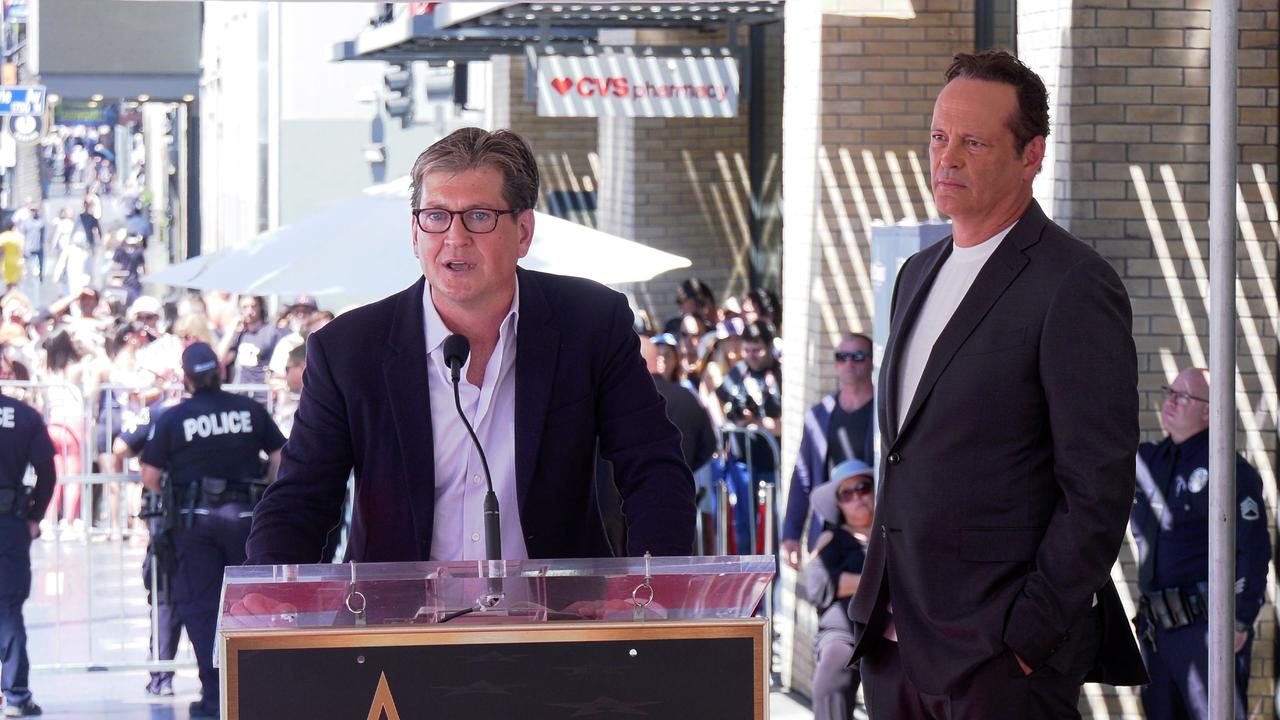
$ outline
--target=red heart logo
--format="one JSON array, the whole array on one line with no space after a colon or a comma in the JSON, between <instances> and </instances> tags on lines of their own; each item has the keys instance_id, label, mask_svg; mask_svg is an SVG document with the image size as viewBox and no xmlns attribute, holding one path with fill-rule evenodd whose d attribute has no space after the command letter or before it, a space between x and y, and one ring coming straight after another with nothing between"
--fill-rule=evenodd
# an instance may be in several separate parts
<instances>
[{"instance_id":1,"label":"red heart logo","mask_svg":"<svg viewBox=\"0 0 1280 720\"><path fill-rule=\"evenodd\" d=\"M551 81L551 86L563 96L573 87L573 80L570 78L556 78Z\"/></svg>"}]
</instances>

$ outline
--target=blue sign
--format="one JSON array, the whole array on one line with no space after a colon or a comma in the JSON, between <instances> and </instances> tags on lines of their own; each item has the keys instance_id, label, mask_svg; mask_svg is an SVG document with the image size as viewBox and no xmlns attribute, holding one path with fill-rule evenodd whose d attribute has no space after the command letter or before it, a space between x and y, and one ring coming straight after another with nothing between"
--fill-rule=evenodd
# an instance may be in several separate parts
<instances>
[{"instance_id":1,"label":"blue sign","mask_svg":"<svg viewBox=\"0 0 1280 720\"><path fill-rule=\"evenodd\" d=\"M44 115L46 108L46 86L2 86L0 90L0 116L23 116Z\"/></svg>"}]
</instances>

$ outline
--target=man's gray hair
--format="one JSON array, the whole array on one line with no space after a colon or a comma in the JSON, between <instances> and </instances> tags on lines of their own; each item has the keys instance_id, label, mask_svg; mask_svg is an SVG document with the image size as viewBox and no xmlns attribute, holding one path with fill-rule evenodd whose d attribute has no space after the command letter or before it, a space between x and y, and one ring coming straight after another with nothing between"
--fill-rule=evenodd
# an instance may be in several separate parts
<instances>
[{"instance_id":1,"label":"man's gray hair","mask_svg":"<svg viewBox=\"0 0 1280 720\"><path fill-rule=\"evenodd\" d=\"M425 176L430 173L440 171L457 173L482 168L499 170L504 176L503 195L510 209L526 210L535 208L539 186L539 174L535 158L527 142L514 132L507 130L487 131L473 126L457 130L433 144L417 157L411 172L411 209L421 209L421 190Z\"/></svg>"}]
</instances>

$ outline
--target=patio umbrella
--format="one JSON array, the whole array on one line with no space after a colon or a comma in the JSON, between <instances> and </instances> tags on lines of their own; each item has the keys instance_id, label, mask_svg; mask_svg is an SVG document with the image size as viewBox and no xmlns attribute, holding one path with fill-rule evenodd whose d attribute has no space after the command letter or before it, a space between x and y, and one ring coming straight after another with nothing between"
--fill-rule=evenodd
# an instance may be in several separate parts
<instances>
[{"instance_id":1,"label":"patio umbrella","mask_svg":"<svg viewBox=\"0 0 1280 720\"><path fill-rule=\"evenodd\" d=\"M353 302L380 298L411 284L422 273L411 249L408 177L367 188L360 196L260 235L244 245L215 254L197 269L182 263L150 275L146 282L241 293L294 295L304 293L327 297L332 305L339 298ZM529 254L519 264L529 269L589 278L610 285L646 281L666 271L691 266L689 259L536 211L534 239Z\"/></svg>"}]
</instances>

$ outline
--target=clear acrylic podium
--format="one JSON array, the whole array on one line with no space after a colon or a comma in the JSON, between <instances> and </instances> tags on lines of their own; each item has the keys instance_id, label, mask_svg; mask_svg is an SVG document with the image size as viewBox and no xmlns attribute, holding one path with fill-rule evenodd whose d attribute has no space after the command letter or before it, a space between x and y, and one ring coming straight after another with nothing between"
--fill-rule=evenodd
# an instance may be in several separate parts
<instances>
[{"instance_id":1,"label":"clear acrylic podium","mask_svg":"<svg viewBox=\"0 0 1280 720\"><path fill-rule=\"evenodd\" d=\"M295 717L368 719L503 718L638 717L761 720L767 717L769 637L766 619L753 617L775 572L773 556L729 556L554 560L288 565L227 568L222 591L218 636L223 714L231 720Z\"/></svg>"}]
</instances>

